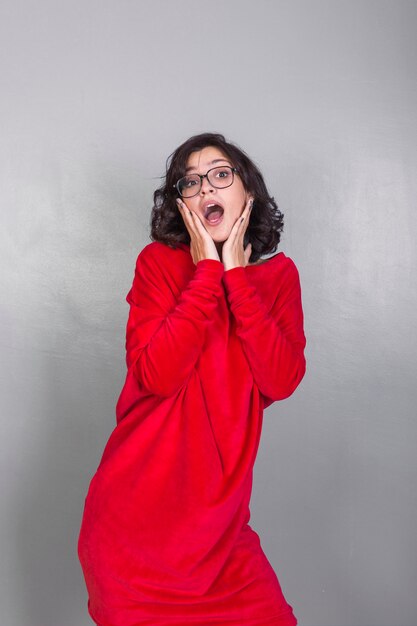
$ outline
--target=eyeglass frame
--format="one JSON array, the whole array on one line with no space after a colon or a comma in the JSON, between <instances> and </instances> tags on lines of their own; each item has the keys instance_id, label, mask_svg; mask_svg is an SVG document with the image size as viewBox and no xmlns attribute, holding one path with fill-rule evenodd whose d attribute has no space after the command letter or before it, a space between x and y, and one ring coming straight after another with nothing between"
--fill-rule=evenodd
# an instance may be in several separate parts
<instances>
[{"instance_id":1,"label":"eyeglass frame","mask_svg":"<svg viewBox=\"0 0 417 626\"><path fill-rule=\"evenodd\" d=\"M194 175L200 177L200 186L197 192L191 196L183 196L179 190L178 185L179 181L187 177L185 176L181 177L173 186L181 197L185 197L190 198L195 196L201 191L203 179L206 178L211 185L217 189L224 189L229 187L233 184L234 180L234 174L238 172L238 168L227 165L222 166L216 166L210 169L203 175L195 173L189 175ZM220 169L223 168L228 168L232 171L233 175L232 182L228 185L224 187L217 187L208 180L208 175L212 170L216 169Z\"/></svg>"}]
</instances>

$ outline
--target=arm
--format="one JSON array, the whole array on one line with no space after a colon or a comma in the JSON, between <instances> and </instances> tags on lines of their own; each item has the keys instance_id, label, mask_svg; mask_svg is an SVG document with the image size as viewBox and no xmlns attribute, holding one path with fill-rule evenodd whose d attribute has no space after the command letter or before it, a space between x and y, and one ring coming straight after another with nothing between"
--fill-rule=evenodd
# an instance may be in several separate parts
<instances>
[{"instance_id":1,"label":"arm","mask_svg":"<svg viewBox=\"0 0 417 626\"><path fill-rule=\"evenodd\" d=\"M271 284L271 288L279 291L270 313L253 285L249 282L242 266L225 271L223 279L226 287L230 306L237 323L236 331L239 336L256 384L264 398L265 406L269 406L272 402L286 398L292 394L304 376L306 366L304 352L306 342L303 329L303 316L300 285L298 271L292 260L286 257L283 263L282 272L279 277L280 282L279 286Z\"/></svg>"},{"instance_id":2,"label":"arm","mask_svg":"<svg viewBox=\"0 0 417 626\"><path fill-rule=\"evenodd\" d=\"M133 285L126 298L130 305L130 309L126 333L126 359L128 368L133 368L134 375L139 384L150 393L164 397L168 397L178 392L187 380L202 350L207 328L210 323L220 295L223 291L221 280L224 270L223 263L213 259L200 260L197 264L194 274L184 290L176 298L169 283L171 278L163 268L164 261L142 252L137 260Z\"/></svg>"}]
</instances>

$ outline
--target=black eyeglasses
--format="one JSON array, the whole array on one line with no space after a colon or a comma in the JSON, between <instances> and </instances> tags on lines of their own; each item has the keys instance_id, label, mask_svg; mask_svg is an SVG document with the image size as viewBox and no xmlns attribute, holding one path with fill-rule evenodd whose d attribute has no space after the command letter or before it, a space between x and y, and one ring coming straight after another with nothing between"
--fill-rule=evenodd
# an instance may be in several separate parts
<instances>
[{"instance_id":1,"label":"black eyeglasses","mask_svg":"<svg viewBox=\"0 0 417 626\"><path fill-rule=\"evenodd\" d=\"M176 188L181 197L189 198L198 194L201 189L203 179L206 178L211 185L216 188L226 188L232 185L234 181L234 173L238 171L236 168L229 166L219 166L209 169L205 175L202 175L195 173L187 175L179 179L173 187Z\"/></svg>"}]
</instances>

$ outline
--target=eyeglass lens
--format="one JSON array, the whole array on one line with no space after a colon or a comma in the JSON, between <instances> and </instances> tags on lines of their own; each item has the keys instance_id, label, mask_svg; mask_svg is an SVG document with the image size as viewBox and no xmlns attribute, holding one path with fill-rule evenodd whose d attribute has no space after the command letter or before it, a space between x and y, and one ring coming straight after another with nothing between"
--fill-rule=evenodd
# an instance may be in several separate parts
<instances>
[{"instance_id":1,"label":"eyeglass lens","mask_svg":"<svg viewBox=\"0 0 417 626\"><path fill-rule=\"evenodd\" d=\"M230 186L233 182L233 169L228 166L221 166L209 170L206 175L209 183L216 188L224 188ZM202 180L198 174L190 174L178 180L177 187L180 194L184 197L191 197L197 194L201 188Z\"/></svg>"}]
</instances>

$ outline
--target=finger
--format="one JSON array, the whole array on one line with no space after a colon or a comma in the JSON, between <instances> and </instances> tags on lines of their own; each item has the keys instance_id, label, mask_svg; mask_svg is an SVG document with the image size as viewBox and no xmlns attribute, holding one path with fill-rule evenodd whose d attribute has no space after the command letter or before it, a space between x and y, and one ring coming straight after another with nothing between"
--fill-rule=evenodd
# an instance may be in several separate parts
<instances>
[{"instance_id":1,"label":"finger","mask_svg":"<svg viewBox=\"0 0 417 626\"><path fill-rule=\"evenodd\" d=\"M191 212L188 208L186 204L180 199L178 198L176 201L178 207L182 215L187 216L191 216Z\"/></svg>"},{"instance_id":2,"label":"finger","mask_svg":"<svg viewBox=\"0 0 417 626\"><path fill-rule=\"evenodd\" d=\"M196 212L192 211L191 210L192 217L196 230L200 235L203 239L208 239L206 238L212 239L211 235L206 228L200 216Z\"/></svg>"},{"instance_id":3,"label":"finger","mask_svg":"<svg viewBox=\"0 0 417 626\"><path fill-rule=\"evenodd\" d=\"M190 235L195 234L196 229L194 224L194 220L192 218L192 213L185 204L179 199L177 199L176 202L181 214L186 227Z\"/></svg>"},{"instance_id":4,"label":"finger","mask_svg":"<svg viewBox=\"0 0 417 626\"><path fill-rule=\"evenodd\" d=\"M181 199L177 199L176 202L179 210L182 217L187 230L190 237L190 252L194 263L197 263L199 258L198 250L200 237L192 216L192 213Z\"/></svg>"},{"instance_id":5,"label":"finger","mask_svg":"<svg viewBox=\"0 0 417 626\"><path fill-rule=\"evenodd\" d=\"M252 246L250 242L249 242L245 249L244 253L245 263L247 265L248 265L252 250Z\"/></svg>"},{"instance_id":6,"label":"finger","mask_svg":"<svg viewBox=\"0 0 417 626\"><path fill-rule=\"evenodd\" d=\"M197 229L198 228L203 227L205 231L205 229L204 226L201 221L200 217L193 211L191 209L189 210L191 218Z\"/></svg>"},{"instance_id":7,"label":"finger","mask_svg":"<svg viewBox=\"0 0 417 626\"><path fill-rule=\"evenodd\" d=\"M238 240L239 230L243 222L244 217L240 216L241 217L238 217L233 226L229 235L228 239L229 245L234 246Z\"/></svg>"},{"instance_id":8,"label":"finger","mask_svg":"<svg viewBox=\"0 0 417 626\"><path fill-rule=\"evenodd\" d=\"M253 200L252 198L249 198L241 214L241 222L247 222L249 219L251 212L252 208Z\"/></svg>"},{"instance_id":9,"label":"finger","mask_svg":"<svg viewBox=\"0 0 417 626\"><path fill-rule=\"evenodd\" d=\"M238 223L237 233L238 237L243 237L247 229L251 212L251 208L252 204L250 199L246 205L240 217L237 221Z\"/></svg>"},{"instance_id":10,"label":"finger","mask_svg":"<svg viewBox=\"0 0 417 626\"><path fill-rule=\"evenodd\" d=\"M250 198L247 203L245 207L245 209L243 213L245 217L245 218L249 219L249 218L251 214L253 204L253 200L254 199Z\"/></svg>"},{"instance_id":11,"label":"finger","mask_svg":"<svg viewBox=\"0 0 417 626\"><path fill-rule=\"evenodd\" d=\"M244 235L248 227L250 219L251 212L252 210L253 200L254 199L250 198L242 214L243 219L242 220L243 225L242 234Z\"/></svg>"},{"instance_id":12,"label":"finger","mask_svg":"<svg viewBox=\"0 0 417 626\"><path fill-rule=\"evenodd\" d=\"M240 217L237 221L237 226L232 243L234 245L240 250L244 245L244 237L248 227L250 214L251 213L252 199L249 199Z\"/></svg>"}]
</instances>

